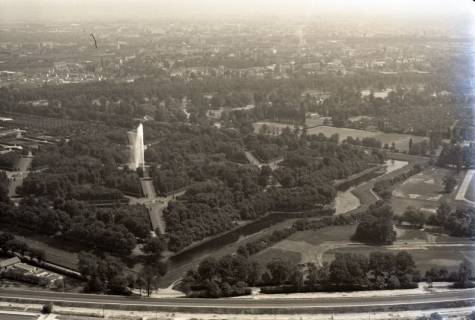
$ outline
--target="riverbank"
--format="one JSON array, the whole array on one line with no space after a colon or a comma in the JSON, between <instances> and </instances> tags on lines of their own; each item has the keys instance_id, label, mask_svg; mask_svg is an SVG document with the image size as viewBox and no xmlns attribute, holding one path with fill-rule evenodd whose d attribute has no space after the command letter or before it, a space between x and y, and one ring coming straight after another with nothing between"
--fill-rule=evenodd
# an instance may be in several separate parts
<instances>
[{"instance_id":1,"label":"riverbank","mask_svg":"<svg viewBox=\"0 0 475 320\"><path fill-rule=\"evenodd\" d=\"M291 226L296 220L304 218L316 218L333 215L335 209L329 208L323 208L297 212L271 212L258 219L237 227L229 231L208 239L202 241L186 248L178 253L169 257L165 260L168 265L168 271L166 275L160 279L160 287L167 287L182 277L189 269L198 265L199 261L210 255L218 257L221 255L230 254L236 251L238 246L254 239L258 236Z\"/></svg>"},{"instance_id":2,"label":"riverbank","mask_svg":"<svg viewBox=\"0 0 475 320\"><path fill-rule=\"evenodd\" d=\"M263 218L238 227L232 230L212 238L204 240L187 248L179 253L166 259L169 265L169 271L160 281L160 288L168 287L178 280L190 269L197 266L201 260L210 255L217 257L235 252L239 246L270 233L276 230L291 227L296 220L306 216L298 213L286 212L288 213L274 213L276 216L267 215ZM370 168L362 173L354 175L352 181L345 179L344 184L350 187L357 184L354 189L350 190L351 194L339 194L348 197L355 196L351 200L352 204L340 202L348 202L348 198L344 199L337 199L340 211L343 208L344 213L358 212L361 208L365 208L376 201L372 188L375 182L398 174L403 170L409 170L410 164L405 162L399 161L387 160L385 164L374 168ZM361 181L362 177L370 180L366 182ZM313 216L306 214L307 218ZM365 187L368 183L371 186ZM384 167L384 172L380 171Z\"/></svg>"},{"instance_id":3,"label":"riverbank","mask_svg":"<svg viewBox=\"0 0 475 320\"><path fill-rule=\"evenodd\" d=\"M373 168L370 168L359 174L353 175L353 180L345 179L340 181L339 187L347 185L353 185L348 189L338 191L335 200L335 214L343 214L357 209L361 204L360 198L354 194L355 189L361 180L367 179L372 180L382 175L386 176L392 172L402 168L409 164L407 161L391 160L393 159L385 161L384 165ZM371 194L376 201L380 198L370 189ZM384 173L380 172L384 167ZM368 182L366 180L363 184Z\"/></svg>"},{"instance_id":4,"label":"riverbank","mask_svg":"<svg viewBox=\"0 0 475 320\"><path fill-rule=\"evenodd\" d=\"M367 211L369 206L379 200L380 200L378 196L374 193L373 188L376 182L392 178L409 171L417 164L421 165L422 164L426 163L430 160L429 158L405 155L399 158L399 154L395 154L397 155L396 159L390 158L392 159L388 161L394 160L395 165L386 173L371 179L369 181L360 184L353 189L352 192L360 201L360 206L346 213L350 214ZM403 162L407 162L407 164L402 165Z\"/></svg>"}]
</instances>

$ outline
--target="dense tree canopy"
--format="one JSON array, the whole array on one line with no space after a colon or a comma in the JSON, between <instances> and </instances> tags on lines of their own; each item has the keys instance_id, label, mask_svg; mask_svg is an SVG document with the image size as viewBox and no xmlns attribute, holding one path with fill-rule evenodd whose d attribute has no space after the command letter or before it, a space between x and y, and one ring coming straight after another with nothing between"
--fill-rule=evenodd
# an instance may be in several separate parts
<instances>
[{"instance_id":1,"label":"dense tree canopy","mask_svg":"<svg viewBox=\"0 0 475 320\"><path fill-rule=\"evenodd\" d=\"M352 239L358 241L375 244L384 245L392 244L396 237L396 232L394 231L392 218L393 214L392 207L388 204L380 201L370 206L367 211L363 214Z\"/></svg>"}]
</instances>

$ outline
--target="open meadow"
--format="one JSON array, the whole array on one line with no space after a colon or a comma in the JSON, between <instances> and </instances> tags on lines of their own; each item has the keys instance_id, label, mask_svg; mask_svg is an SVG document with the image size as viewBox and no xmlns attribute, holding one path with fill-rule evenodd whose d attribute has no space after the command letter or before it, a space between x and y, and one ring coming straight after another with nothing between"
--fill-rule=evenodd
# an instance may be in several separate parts
<instances>
[{"instance_id":1,"label":"open meadow","mask_svg":"<svg viewBox=\"0 0 475 320\"><path fill-rule=\"evenodd\" d=\"M412 137L413 143L420 142L429 138L405 134L389 133L385 133L378 131L370 131L346 128L342 128L327 126L320 126L312 128L308 129L307 133L317 135L321 133L328 137L338 133L340 141L344 140L348 137L357 138L361 139L370 137L381 141L383 145L388 143L389 147L394 142L397 150L402 151L408 151L409 147L409 142Z\"/></svg>"},{"instance_id":2,"label":"open meadow","mask_svg":"<svg viewBox=\"0 0 475 320\"><path fill-rule=\"evenodd\" d=\"M59 265L72 270L77 270L77 265L78 259L76 250L67 250L66 248L62 248L58 243L53 244L49 243L51 240L44 237L30 235L24 236L16 234L15 235L16 238L26 243L30 247L36 249L43 250L45 253L45 261L54 264Z\"/></svg>"},{"instance_id":3,"label":"open meadow","mask_svg":"<svg viewBox=\"0 0 475 320\"><path fill-rule=\"evenodd\" d=\"M347 226L335 226L323 228L315 231L311 230L301 231L294 234L288 238L277 243L275 245L260 252L253 257L254 260L259 262L264 265L276 258L281 258L289 260L295 263L301 263L314 262L318 264L322 264L322 258L324 253L335 245L341 243L346 243L350 242L350 238L357 226L352 225Z\"/></svg>"},{"instance_id":4,"label":"open meadow","mask_svg":"<svg viewBox=\"0 0 475 320\"><path fill-rule=\"evenodd\" d=\"M301 130L301 126L297 125L283 123L265 121L261 121L257 122L253 122L254 132L259 133L262 131L262 127L266 126L267 130L266 134L275 135L279 135L285 128L289 128L293 131L295 127L297 127Z\"/></svg>"},{"instance_id":5,"label":"open meadow","mask_svg":"<svg viewBox=\"0 0 475 320\"><path fill-rule=\"evenodd\" d=\"M385 246L372 246L350 241L356 226L333 226L314 231L313 230L301 231L267 249L253 256L253 260L265 264L277 258L289 260L293 263L306 263L311 262L321 265L325 262L332 262L336 253L355 253L367 255L375 251L396 252L405 250L412 254L417 266L422 272L433 266L445 267L450 271L454 271L465 258L475 263L475 244L466 239L455 238L444 235L435 235L422 230L401 228L396 228L397 238L393 245Z\"/></svg>"},{"instance_id":6,"label":"open meadow","mask_svg":"<svg viewBox=\"0 0 475 320\"><path fill-rule=\"evenodd\" d=\"M416 136L407 134L389 133L384 133L380 131L371 131L347 128L342 128L322 125L322 126L311 127L307 130L307 134L317 135L322 134L329 137L335 134L339 134L339 140L342 141L349 137L362 139L370 137L381 141L383 145L387 144L390 147L394 141L396 149L402 152L407 152L409 148L409 142L411 138L414 144L429 139L426 137ZM265 125L267 129L266 133L272 135L278 135L287 127L294 131L295 126L301 129L301 126L290 124L266 121L261 121L253 123L254 131L257 133L261 132L263 126Z\"/></svg>"},{"instance_id":7,"label":"open meadow","mask_svg":"<svg viewBox=\"0 0 475 320\"><path fill-rule=\"evenodd\" d=\"M452 196L455 191L450 194L444 193L444 187L443 180L446 175L456 173L448 169L442 168L430 167L422 172L411 177L396 186L394 190L393 190L391 203L395 214L402 214L408 206L412 206L421 210L429 215L435 213L435 212L439 205L441 200L452 197ZM459 176L458 181L462 180ZM457 190L456 186L453 190Z\"/></svg>"}]
</instances>

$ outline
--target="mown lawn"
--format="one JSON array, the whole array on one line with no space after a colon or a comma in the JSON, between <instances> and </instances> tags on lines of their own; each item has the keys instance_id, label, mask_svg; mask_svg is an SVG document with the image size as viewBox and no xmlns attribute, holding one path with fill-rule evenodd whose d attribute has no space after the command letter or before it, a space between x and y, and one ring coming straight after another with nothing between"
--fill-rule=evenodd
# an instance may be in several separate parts
<instances>
[{"instance_id":1,"label":"mown lawn","mask_svg":"<svg viewBox=\"0 0 475 320\"><path fill-rule=\"evenodd\" d=\"M404 228L397 228L397 240L393 246L373 246L356 243L352 243L351 238L357 226L335 226L323 228L315 231L311 230L299 232L263 251L253 256L252 259L264 265L276 258L280 258L296 263L314 262L318 264L332 261L336 253L355 253L368 256L371 252L378 251L395 253L405 250L412 254L418 268L423 272L435 266L440 267L445 267L450 271L455 271L463 260L467 259L475 263L475 247L471 246L472 242L468 239L456 238L445 235L434 235L418 229Z\"/></svg>"},{"instance_id":2,"label":"mown lawn","mask_svg":"<svg viewBox=\"0 0 475 320\"><path fill-rule=\"evenodd\" d=\"M451 247L423 247L416 249L409 247L405 250L411 254L419 270L424 273L424 272L432 267L446 267L449 271L449 272L457 270L460 263L466 259L475 264L475 255L473 251L474 248L469 246L461 247ZM378 251L381 252L391 252L396 254L400 251L404 250L404 248L394 250L383 247L367 246L362 245L357 247L340 248L327 251L323 257L323 261L331 262L334 258L335 254L340 253L355 253L368 256L372 252Z\"/></svg>"},{"instance_id":3,"label":"mown lawn","mask_svg":"<svg viewBox=\"0 0 475 320\"><path fill-rule=\"evenodd\" d=\"M45 242L28 237L21 236L19 235L15 235L16 238L25 242L29 247L43 250L45 253L45 261L65 267L73 270L77 270L77 264L78 260L76 252L69 251L57 248L50 245Z\"/></svg>"},{"instance_id":4,"label":"mown lawn","mask_svg":"<svg viewBox=\"0 0 475 320\"><path fill-rule=\"evenodd\" d=\"M402 214L406 209L409 206L421 209L425 212L427 216L433 214L438 207L442 199L451 199L458 189L457 186L451 194L444 193L443 179L447 175L455 174L455 171L449 169L430 167L425 170L421 173L417 174L398 184L393 191L391 203L396 214ZM464 178L459 175L457 179L460 184L463 179Z\"/></svg>"},{"instance_id":5,"label":"mown lawn","mask_svg":"<svg viewBox=\"0 0 475 320\"><path fill-rule=\"evenodd\" d=\"M301 254L291 251L274 248L271 248L264 250L253 256L252 256L251 260L256 262L263 266L275 259L278 259L290 261L293 264L298 264L301 260Z\"/></svg>"},{"instance_id":6,"label":"mown lawn","mask_svg":"<svg viewBox=\"0 0 475 320\"><path fill-rule=\"evenodd\" d=\"M309 230L296 233L289 237L289 240L298 241L304 241L309 243L313 245L319 245L327 241L350 241L351 236L355 233L356 225L346 225L344 226L335 226L327 227L317 230Z\"/></svg>"}]
</instances>

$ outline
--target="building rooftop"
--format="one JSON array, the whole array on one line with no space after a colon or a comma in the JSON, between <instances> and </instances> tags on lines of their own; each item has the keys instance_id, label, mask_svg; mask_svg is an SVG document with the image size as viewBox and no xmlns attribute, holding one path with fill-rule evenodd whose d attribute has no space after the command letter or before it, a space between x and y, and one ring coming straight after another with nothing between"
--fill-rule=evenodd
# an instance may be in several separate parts
<instances>
[{"instance_id":1,"label":"building rooftop","mask_svg":"<svg viewBox=\"0 0 475 320\"><path fill-rule=\"evenodd\" d=\"M17 264L21 262L19 258L18 257L15 257L0 261L0 268L4 268Z\"/></svg>"}]
</instances>

